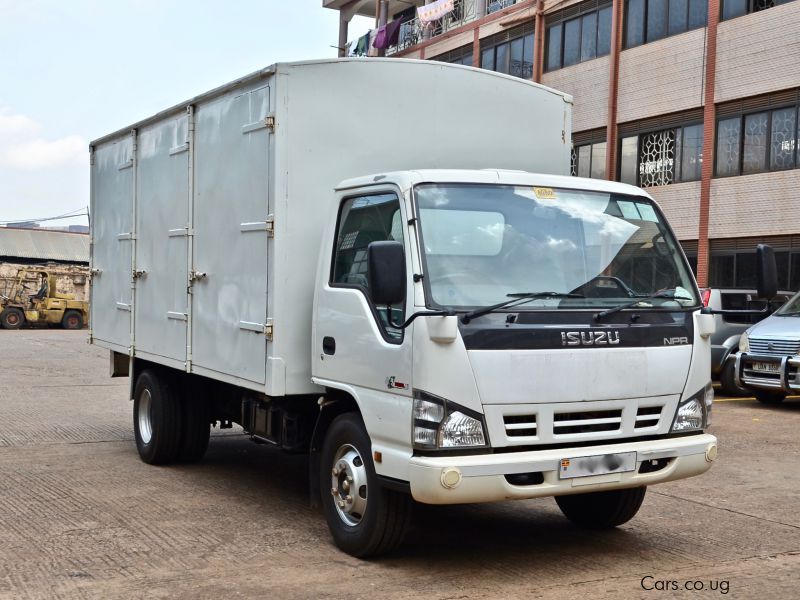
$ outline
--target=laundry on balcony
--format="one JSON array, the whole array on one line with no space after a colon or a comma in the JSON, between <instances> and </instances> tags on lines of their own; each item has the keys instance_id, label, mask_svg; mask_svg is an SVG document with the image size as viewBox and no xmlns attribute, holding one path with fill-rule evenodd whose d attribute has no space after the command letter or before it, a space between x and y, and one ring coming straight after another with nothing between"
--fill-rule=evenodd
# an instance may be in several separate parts
<instances>
[{"instance_id":1,"label":"laundry on balcony","mask_svg":"<svg viewBox=\"0 0 800 600\"><path fill-rule=\"evenodd\" d=\"M420 21L425 24L433 22L440 19L453 11L455 7L455 0L437 0L434 2L417 8L417 15Z\"/></svg>"},{"instance_id":2,"label":"laundry on balcony","mask_svg":"<svg viewBox=\"0 0 800 600\"><path fill-rule=\"evenodd\" d=\"M357 42L349 42L346 48L346 56L365 56L368 54L370 39L370 32L369 32L358 38Z\"/></svg>"},{"instance_id":3,"label":"laundry on balcony","mask_svg":"<svg viewBox=\"0 0 800 600\"><path fill-rule=\"evenodd\" d=\"M377 49L385 49L398 43L402 22L398 19L378 28L373 47Z\"/></svg>"}]
</instances>

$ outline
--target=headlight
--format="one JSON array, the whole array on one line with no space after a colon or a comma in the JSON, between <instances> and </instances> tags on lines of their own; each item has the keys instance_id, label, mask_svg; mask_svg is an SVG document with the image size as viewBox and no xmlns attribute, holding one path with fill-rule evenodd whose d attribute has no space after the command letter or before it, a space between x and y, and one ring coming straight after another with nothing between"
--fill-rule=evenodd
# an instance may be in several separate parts
<instances>
[{"instance_id":1,"label":"headlight","mask_svg":"<svg viewBox=\"0 0 800 600\"><path fill-rule=\"evenodd\" d=\"M419 390L413 390L413 444L415 448L422 449L453 448L471 448L487 446L483 416L457 404Z\"/></svg>"},{"instance_id":2,"label":"headlight","mask_svg":"<svg viewBox=\"0 0 800 600\"><path fill-rule=\"evenodd\" d=\"M749 337L747 332L743 332L740 337L739 344L739 351L745 353L749 352Z\"/></svg>"},{"instance_id":3,"label":"headlight","mask_svg":"<svg viewBox=\"0 0 800 600\"><path fill-rule=\"evenodd\" d=\"M686 400L680 403L677 409L671 430L673 432L682 432L706 429L710 424L710 414L713 401L713 388L710 381L704 388Z\"/></svg>"}]
</instances>

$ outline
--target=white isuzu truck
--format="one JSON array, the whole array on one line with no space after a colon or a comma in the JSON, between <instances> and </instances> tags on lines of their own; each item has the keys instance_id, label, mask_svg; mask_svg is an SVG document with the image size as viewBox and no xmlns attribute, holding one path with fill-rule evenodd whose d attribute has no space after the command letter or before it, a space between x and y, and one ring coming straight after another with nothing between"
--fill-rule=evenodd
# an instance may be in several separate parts
<instances>
[{"instance_id":1,"label":"white isuzu truck","mask_svg":"<svg viewBox=\"0 0 800 600\"><path fill-rule=\"evenodd\" d=\"M455 504L553 496L566 516L581 527L610 528L625 522L639 510L647 486L704 473L718 454L715 436L707 434L712 398L709 339L714 317L702 313L698 289L683 254L658 205L642 190L618 183L569 177L571 97L540 85L496 73L440 63L390 59L342 60L275 65L178 105L91 143L91 342L110 350L112 376L130 376L135 438L141 459L151 464L199 460L207 449L210 426L239 424L251 439L290 451L310 453L312 499L321 504L336 545L352 555L366 556L388 551L402 541L413 503Z\"/></svg>"}]
</instances>

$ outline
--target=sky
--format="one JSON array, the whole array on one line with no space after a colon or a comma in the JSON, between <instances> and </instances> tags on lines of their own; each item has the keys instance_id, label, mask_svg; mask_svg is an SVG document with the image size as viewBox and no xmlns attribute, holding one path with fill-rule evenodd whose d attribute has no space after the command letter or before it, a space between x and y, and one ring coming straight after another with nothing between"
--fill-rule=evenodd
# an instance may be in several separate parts
<instances>
[{"instance_id":1,"label":"sky","mask_svg":"<svg viewBox=\"0 0 800 600\"><path fill-rule=\"evenodd\" d=\"M322 0L210 0L0 0L0 222L57 216L85 209L89 203L88 142L241 76L279 61L303 60L337 56L338 12L322 8ZM349 38L354 40L373 26L373 20L357 16L350 24ZM49 221L48 225L87 224L85 215L77 218Z\"/></svg>"}]
</instances>

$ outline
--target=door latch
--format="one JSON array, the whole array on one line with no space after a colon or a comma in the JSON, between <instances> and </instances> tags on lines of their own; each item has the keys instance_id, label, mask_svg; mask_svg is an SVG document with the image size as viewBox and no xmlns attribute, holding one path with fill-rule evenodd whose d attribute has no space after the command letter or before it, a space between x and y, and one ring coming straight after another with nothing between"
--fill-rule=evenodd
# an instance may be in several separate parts
<instances>
[{"instance_id":1,"label":"door latch","mask_svg":"<svg viewBox=\"0 0 800 600\"><path fill-rule=\"evenodd\" d=\"M191 282L202 280L206 278L208 273L196 271L191 271L189 278Z\"/></svg>"}]
</instances>

